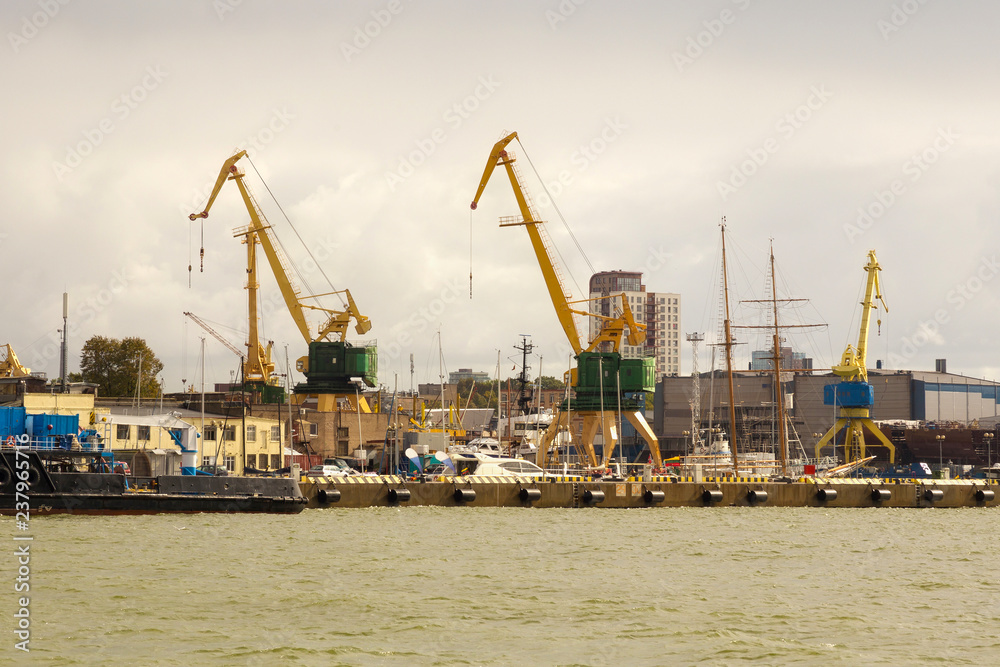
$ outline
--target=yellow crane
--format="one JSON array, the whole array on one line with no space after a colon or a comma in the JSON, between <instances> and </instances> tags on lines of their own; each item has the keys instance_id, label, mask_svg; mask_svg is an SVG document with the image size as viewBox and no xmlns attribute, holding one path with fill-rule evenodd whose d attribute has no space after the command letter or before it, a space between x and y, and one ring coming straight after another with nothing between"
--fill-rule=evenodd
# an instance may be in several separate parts
<instances>
[{"instance_id":1,"label":"yellow crane","mask_svg":"<svg viewBox=\"0 0 1000 667\"><path fill-rule=\"evenodd\" d=\"M366 402L355 400L358 395L351 377L360 377L369 387L377 384L377 353L374 347L354 347L346 342L347 331L353 319L358 334L366 334L372 327L370 320L360 312L349 290L335 290L327 293L303 296L293 277L290 264L284 254L270 224L244 181L245 172L235 164L247 154L242 149L225 161L203 211L189 215L191 221L206 218L224 183L228 180L235 181L250 217L250 224L233 232L247 247L247 280L249 323L248 357L244 363L244 378L277 386L271 354L271 342L262 347L259 337L258 290L256 247L261 246L292 319L309 348L309 355L298 359L296 367L307 376L307 382L296 387L296 395L317 397L320 411L329 411L335 408L338 398L346 397L355 409L370 412ZM342 312L319 305L319 298L342 294L348 303ZM310 326L307 312L319 312L324 321L313 330Z\"/></svg>"},{"instance_id":2,"label":"yellow crane","mask_svg":"<svg viewBox=\"0 0 1000 667\"><path fill-rule=\"evenodd\" d=\"M889 451L889 462L894 463L895 447L870 418L870 409L874 402L874 389L868 381L866 359L871 315L880 304L887 313L888 309L882 296L879 275L881 269L873 249L868 254L868 262L864 268L867 274L865 298L862 302L862 314L857 347L848 344L839 365L832 366L832 372L841 378L841 383L824 387L824 404L840 407L839 415L833 427L818 441L815 452L818 459L822 449L837 433L846 428L844 448L846 464L866 458L864 430L868 429Z\"/></svg>"},{"instance_id":3,"label":"yellow crane","mask_svg":"<svg viewBox=\"0 0 1000 667\"><path fill-rule=\"evenodd\" d=\"M0 347L0 351L4 352L0 361L0 378L17 378L30 376L30 369L25 367L20 363L18 358L10 344L5 344Z\"/></svg>"},{"instance_id":4,"label":"yellow crane","mask_svg":"<svg viewBox=\"0 0 1000 667\"><path fill-rule=\"evenodd\" d=\"M539 445L537 463L544 468L549 462L549 450L558 433L569 428L569 408L583 417L583 438L577 449L591 467L606 467L614 454L618 439L614 416L619 403L624 407L626 416L648 444L655 467L662 468L662 460L657 439L643 416L643 406L624 394L651 391L654 380L654 368L652 359L623 359L619 351L623 338L631 345L639 345L645 340L645 326L637 323L624 294L600 298L617 298L622 311L612 318L574 307L594 300L572 300L564 286L541 221L534 211L515 165L516 158L506 147L519 136L514 132L497 142L492 149L471 206L475 210L489 180L498 165L506 169L521 215L500 218L500 227L522 226L526 229L557 317L575 354L578 366L570 372L570 383L576 394L575 402L564 405L545 433ZM573 315L580 315L602 319L602 328L595 338L584 346ZM599 465L592 442L600 428L604 438L604 457ZM609 343L612 351L598 351L604 343Z\"/></svg>"}]
</instances>

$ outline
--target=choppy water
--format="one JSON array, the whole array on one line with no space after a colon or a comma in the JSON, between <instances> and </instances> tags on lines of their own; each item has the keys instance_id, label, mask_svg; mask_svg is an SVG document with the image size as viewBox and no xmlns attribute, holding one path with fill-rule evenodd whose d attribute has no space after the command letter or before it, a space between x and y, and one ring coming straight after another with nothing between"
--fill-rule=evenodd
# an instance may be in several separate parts
<instances>
[{"instance_id":1,"label":"choppy water","mask_svg":"<svg viewBox=\"0 0 1000 667\"><path fill-rule=\"evenodd\" d=\"M1000 660L1000 512L989 509L936 510L751 508L611 510L377 508L365 510L309 510L298 516L45 517L32 519L32 650L28 656L13 649L14 557L3 558L3 627L0 659L4 664L321 665L477 665L848 664L997 664ZM3 518L0 536L14 535L13 519Z\"/></svg>"}]
</instances>

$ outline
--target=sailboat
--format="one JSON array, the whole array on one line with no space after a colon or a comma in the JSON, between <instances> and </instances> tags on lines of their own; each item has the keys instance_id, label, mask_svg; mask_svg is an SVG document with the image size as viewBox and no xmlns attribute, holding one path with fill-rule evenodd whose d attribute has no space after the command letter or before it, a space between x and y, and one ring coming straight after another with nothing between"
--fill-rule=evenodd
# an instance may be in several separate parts
<instances>
[{"instance_id":1,"label":"sailboat","mask_svg":"<svg viewBox=\"0 0 1000 667\"><path fill-rule=\"evenodd\" d=\"M781 378L781 329L822 326L824 325L781 325L778 316L778 303L797 299L777 299L773 245L769 257L771 299L748 301L770 304L774 320L767 326L733 324L731 318L726 250L726 221L724 217L721 224L722 246L722 275L724 308L723 335L724 342L719 345L725 349L728 390L728 430L712 426L715 411L709 410L709 429L702 429L700 424L695 424L692 433L693 450L682 459L682 474L689 474L696 464L706 473L764 476L800 476L810 464L818 470L836 465L834 460L823 461L807 459L785 406ZM769 443L758 442L757 446L752 448L749 442L742 448L734 435L741 433L737 419L732 348L734 344L733 329L763 329L771 329L775 424L777 428L776 438ZM797 443L799 457L790 458L789 443ZM714 382L714 355L712 377Z\"/></svg>"}]
</instances>

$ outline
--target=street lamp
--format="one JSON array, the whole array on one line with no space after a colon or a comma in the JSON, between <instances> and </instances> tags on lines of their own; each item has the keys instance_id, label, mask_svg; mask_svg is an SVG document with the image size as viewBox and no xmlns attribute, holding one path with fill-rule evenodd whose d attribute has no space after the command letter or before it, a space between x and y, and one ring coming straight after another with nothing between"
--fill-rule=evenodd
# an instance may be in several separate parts
<instances>
[{"instance_id":1,"label":"street lamp","mask_svg":"<svg viewBox=\"0 0 1000 667\"><path fill-rule=\"evenodd\" d=\"M987 432L983 434L987 442L987 451L988 461L987 468L992 467L991 452L992 440L994 436L994 432Z\"/></svg>"},{"instance_id":2,"label":"street lamp","mask_svg":"<svg viewBox=\"0 0 1000 667\"><path fill-rule=\"evenodd\" d=\"M945 439L945 435L936 435L935 438L939 445L939 471L943 469L943 442Z\"/></svg>"}]
</instances>

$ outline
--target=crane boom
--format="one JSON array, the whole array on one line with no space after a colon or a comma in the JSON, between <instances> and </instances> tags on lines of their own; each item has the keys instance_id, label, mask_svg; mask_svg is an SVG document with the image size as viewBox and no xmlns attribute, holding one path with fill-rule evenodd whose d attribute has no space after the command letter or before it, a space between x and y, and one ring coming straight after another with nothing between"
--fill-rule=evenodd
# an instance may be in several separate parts
<instances>
[{"instance_id":1,"label":"crane boom","mask_svg":"<svg viewBox=\"0 0 1000 667\"><path fill-rule=\"evenodd\" d=\"M199 317L190 312L185 311L184 315L188 317L227 348L242 359L247 355L240 350L233 344Z\"/></svg>"},{"instance_id":2,"label":"crane boom","mask_svg":"<svg viewBox=\"0 0 1000 667\"><path fill-rule=\"evenodd\" d=\"M306 343L324 340L345 340L350 320L355 319L357 333L364 334L371 329L370 319L361 314L348 290L338 290L324 294L302 296L301 291L294 278L289 262L281 250L272 228L244 181L245 173L235 164L247 154L244 149L227 159L223 166L203 211L189 216L192 221L207 217L212 206L226 180L235 180L250 217L250 224L233 232L235 236L244 236L248 241L254 239L259 242L278 285L284 301L295 324ZM348 304L346 311L338 311L306 303L306 299L316 299L334 294L344 294ZM306 311L319 311L327 319L312 333ZM248 267L248 272L255 276L255 267Z\"/></svg>"},{"instance_id":3,"label":"crane boom","mask_svg":"<svg viewBox=\"0 0 1000 667\"><path fill-rule=\"evenodd\" d=\"M5 350L6 353L0 363L0 377L12 377L14 378L30 376L30 370L22 365L10 344L5 344L0 346L0 350Z\"/></svg>"},{"instance_id":4,"label":"crane boom","mask_svg":"<svg viewBox=\"0 0 1000 667\"><path fill-rule=\"evenodd\" d=\"M645 326L636 322L624 294L620 294L621 313L614 317L603 316L587 310L576 309L571 306L605 298L615 298L619 295L572 301L560 278L560 273L551 251L549 242L533 209L516 167L516 156L505 149L509 143L519 137L514 131L496 143L491 152L475 195L470 207L475 210L488 182L497 166L502 165L506 170L520 210L520 220L515 216L502 218L500 226L523 225L527 230L551 300L554 306L560 323L575 354L595 350L601 343L610 342L614 353L619 350L622 338L628 329L628 341L630 345L640 345L645 338ZM577 314L602 320L606 322L594 340L584 347L574 318Z\"/></svg>"},{"instance_id":5,"label":"crane boom","mask_svg":"<svg viewBox=\"0 0 1000 667\"><path fill-rule=\"evenodd\" d=\"M860 328L857 347L848 345L842 357L841 364L832 368L833 372L839 376L845 381L860 382L867 382L867 368L866 361L868 337L872 311L877 309L876 299L882 304L884 311L889 312L881 293L879 274L881 268L876 258L875 251L871 249L868 253L868 263L864 268L867 273L867 280L865 298L861 303L862 309Z\"/></svg>"},{"instance_id":6,"label":"crane boom","mask_svg":"<svg viewBox=\"0 0 1000 667\"><path fill-rule=\"evenodd\" d=\"M501 220L501 226L524 225L528 233L550 297L560 323L575 354L578 354L584 350L570 304L570 299L562 284L554 261L540 229L542 222L537 219L528 200L515 167L515 156L506 150L506 146L518 136L515 131L497 142L491 152L474 198L470 206L474 211L478 206L478 202L489 180L497 166L502 165L506 169L521 215L521 219L507 218Z\"/></svg>"},{"instance_id":7,"label":"crane boom","mask_svg":"<svg viewBox=\"0 0 1000 667\"><path fill-rule=\"evenodd\" d=\"M246 155L246 150L241 150L227 160L223 165L212 192L203 211L191 214L188 219L194 220L207 218L210 210L226 179L235 181L250 217L250 224L236 231L233 236L244 236L247 243L259 242L278 283L279 289L297 327L307 343L311 341L309 326L303 312L297 287L293 284L285 267L287 262L278 254L270 225L244 182L245 172L235 165L237 161ZM249 280L256 278L256 266L248 266ZM251 337L255 332L256 326L251 324ZM250 307L255 310L256 304Z\"/></svg>"}]
</instances>

